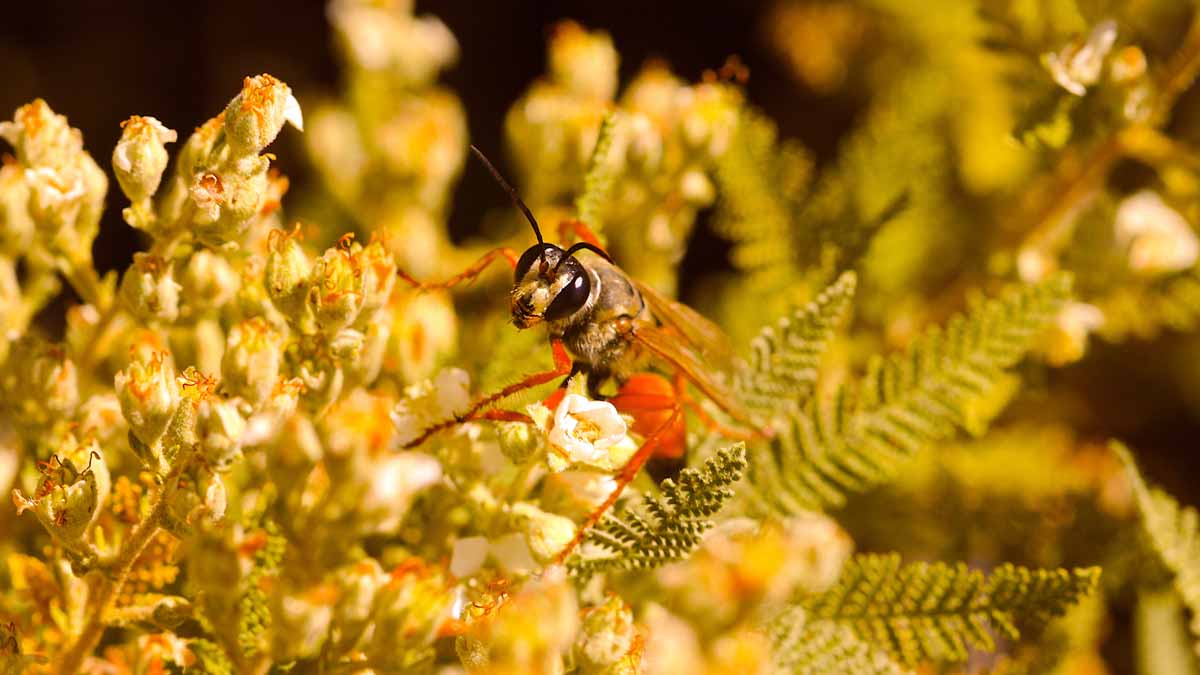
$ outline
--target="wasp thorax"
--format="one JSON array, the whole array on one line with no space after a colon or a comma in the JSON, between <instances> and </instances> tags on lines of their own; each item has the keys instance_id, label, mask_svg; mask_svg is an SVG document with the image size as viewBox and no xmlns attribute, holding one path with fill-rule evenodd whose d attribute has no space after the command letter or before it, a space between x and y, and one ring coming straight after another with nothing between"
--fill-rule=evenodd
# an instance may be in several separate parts
<instances>
[{"instance_id":1,"label":"wasp thorax","mask_svg":"<svg viewBox=\"0 0 1200 675\"><path fill-rule=\"evenodd\" d=\"M538 244L527 250L519 259L515 272L515 282L511 295L511 308L514 324L519 328L527 328L542 320L555 321L566 319L584 307L591 293L591 276L580 262L569 256L564 259L565 252L557 246L550 244Z\"/></svg>"}]
</instances>

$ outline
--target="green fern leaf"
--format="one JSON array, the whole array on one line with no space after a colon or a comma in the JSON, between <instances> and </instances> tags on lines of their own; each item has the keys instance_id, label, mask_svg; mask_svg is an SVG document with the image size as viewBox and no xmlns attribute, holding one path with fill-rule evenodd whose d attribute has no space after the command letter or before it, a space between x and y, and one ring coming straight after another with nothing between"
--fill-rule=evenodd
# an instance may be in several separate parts
<instances>
[{"instance_id":1,"label":"green fern leaf","mask_svg":"<svg viewBox=\"0 0 1200 675\"><path fill-rule=\"evenodd\" d=\"M1194 649L1200 655L1200 516L1194 508L1181 506L1174 498L1161 490L1147 486L1128 450L1123 445L1113 442L1112 447L1126 467L1142 519L1143 527L1151 546L1164 565L1174 576L1174 588L1192 615L1190 629L1195 639Z\"/></svg>"},{"instance_id":2,"label":"green fern leaf","mask_svg":"<svg viewBox=\"0 0 1200 675\"><path fill-rule=\"evenodd\" d=\"M699 468L684 469L676 479L666 479L660 486L662 496L644 498L639 507L623 506L607 515L587 533L583 543L606 551L608 555L586 558L576 554L568 563L568 568L578 577L587 578L598 572L651 568L687 557L699 544L703 535L713 524L711 518L733 495L731 485L740 479L746 466L744 446L739 444L719 451Z\"/></svg>"},{"instance_id":3,"label":"green fern leaf","mask_svg":"<svg viewBox=\"0 0 1200 675\"><path fill-rule=\"evenodd\" d=\"M1020 628L1040 628L1052 617L1057 616L1095 589L1101 571L1097 568L1034 570L1006 563L986 574L962 564L926 563L902 564L899 555L858 555L849 562L835 586L822 594L799 599L809 623L828 622L850 631L862 642L878 646L907 667L930 661L961 662L967 658L969 647L990 651L996 649L995 634L1014 641L1020 637Z\"/></svg>"},{"instance_id":4,"label":"green fern leaf","mask_svg":"<svg viewBox=\"0 0 1200 675\"><path fill-rule=\"evenodd\" d=\"M1069 295L1069 279L1059 276L1034 285L1021 286L950 321L945 329L930 330L902 354L874 360L857 388L841 387L831 401L808 400L787 423L778 426L770 443L756 446L751 458L751 496L762 508L787 513L842 505L848 492L860 491L890 479L898 463L932 443L952 437L961 427L978 431L982 424L975 409L1008 381L1008 369L1023 357Z\"/></svg>"},{"instance_id":5,"label":"green fern leaf","mask_svg":"<svg viewBox=\"0 0 1200 675\"><path fill-rule=\"evenodd\" d=\"M760 280L766 277L777 284L791 277L795 270L799 251L806 250L815 255L814 246L795 240L802 234L793 227L794 200L798 200L811 171L811 162L798 146L788 145L778 147L775 128L770 119L746 107L740 113L735 140L717 162L717 176L722 197L715 227L718 232L733 241L731 259L735 266Z\"/></svg>"},{"instance_id":6,"label":"green fern leaf","mask_svg":"<svg viewBox=\"0 0 1200 675\"><path fill-rule=\"evenodd\" d=\"M855 292L856 278L854 272L846 272L813 301L792 315L765 329L753 343L748 367L739 372L735 385L737 394L749 408L773 416L781 412L794 412L800 402L807 400L816 385L820 361L849 306Z\"/></svg>"},{"instance_id":7,"label":"green fern leaf","mask_svg":"<svg viewBox=\"0 0 1200 675\"><path fill-rule=\"evenodd\" d=\"M801 675L911 675L912 671L898 664L887 653L871 643L863 640L847 625L825 620L809 621L804 608L792 606L774 618L767 626L773 653L773 672Z\"/></svg>"},{"instance_id":8,"label":"green fern leaf","mask_svg":"<svg viewBox=\"0 0 1200 675\"><path fill-rule=\"evenodd\" d=\"M600 235L602 224L600 215L609 198L616 175L609 157L613 142L617 120L617 113L609 113L602 121L595 146L591 155L584 178L583 188L576 200L575 205L578 219L589 226L594 233Z\"/></svg>"}]
</instances>

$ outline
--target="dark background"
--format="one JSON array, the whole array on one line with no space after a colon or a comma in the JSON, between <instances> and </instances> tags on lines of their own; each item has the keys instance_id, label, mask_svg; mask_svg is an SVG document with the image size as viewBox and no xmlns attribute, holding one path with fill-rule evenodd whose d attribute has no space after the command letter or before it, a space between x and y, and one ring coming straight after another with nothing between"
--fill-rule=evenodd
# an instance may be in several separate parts
<instances>
[{"instance_id":1,"label":"dark background","mask_svg":"<svg viewBox=\"0 0 1200 675\"><path fill-rule=\"evenodd\" d=\"M13 2L0 26L0 113L6 117L18 106L39 95L83 132L87 147L104 167L120 132L119 123L132 114L152 115L178 131L181 143L194 127L218 112L240 89L242 77L267 71L290 84L301 103L339 88L339 67L334 57L323 1L212 0L192 2L77 0ZM621 55L622 81L627 81L649 57L665 59L680 76L694 80L735 53L751 68L748 95L779 121L783 134L802 138L821 158L832 155L840 132L852 125L854 103L814 97L799 89L763 46L759 27L767 2L720 0L716 2L480 2L440 0L417 2L417 13L434 14L447 24L460 44L460 59L441 79L464 100L472 142L501 156L503 114L536 76L545 72L545 41L554 23L569 18L610 32ZM457 238L473 232L484 210L505 202L481 169L470 165L453 200L451 228ZM136 246L134 235L121 220L122 194L114 188L95 255L101 270L127 265ZM294 191L304 190L312 177L296 134L288 132L272 147L282 171L292 179ZM702 242L700 254L719 259L719 242Z\"/></svg>"},{"instance_id":2,"label":"dark background","mask_svg":"<svg viewBox=\"0 0 1200 675\"><path fill-rule=\"evenodd\" d=\"M154 115L185 139L192 129L216 113L239 91L243 76L268 72L290 83L301 102L338 91L339 77L322 0L287 2L266 0L140 1L86 0L8 0L0 21L0 116L7 118L16 107L40 95L82 131L88 148L106 169L123 120L132 114ZM417 2L417 12L435 14L448 25L460 44L460 60L441 79L464 100L472 141L502 159L502 121L507 108L545 68L545 42L552 25L566 17L610 32L621 56L624 82L649 58L664 58L680 76L693 80L736 53L750 68L747 96L778 122L782 136L801 139L822 163L834 156L840 138L853 126L864 102L850 95L819 97L797 85L766 47L761 28L767 2L727 0L700 3L681 0L578 2L494 2L431 0ZM1197 501L1196 475L1200 475L1198 400L1187 403L1188 393L1161 385L1172 380L1144 357L1164 350L1189 349L1200 356L1193 340L1171 335L1152 345L1136 342L1116 347L1093 343L1091 356L1081 364L1051 374L1052 384L1075 389L1097 426L1083 432L1097 439L1119 435L1137 449L1150 475L1189 502ZM451 231L460 238L474 232L484 210L506 206L505 199L480 167L470 163L452 199ZM124 199L114 182L95 253L100 271L125 267L140 246L135 233L120 220ZM297 193L315 187L298 134L286 130L272 148ZM702 272L724 265L724 245L707 231L702 222L684 265L684 286Z\"/></svg>"}]
</instances>

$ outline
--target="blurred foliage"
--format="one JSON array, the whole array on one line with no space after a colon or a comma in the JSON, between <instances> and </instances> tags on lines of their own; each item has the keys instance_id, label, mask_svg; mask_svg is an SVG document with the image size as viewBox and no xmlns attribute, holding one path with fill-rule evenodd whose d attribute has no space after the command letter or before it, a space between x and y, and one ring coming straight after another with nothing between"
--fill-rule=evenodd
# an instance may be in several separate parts
<instances>
[{"instance_id":1,"label":"blurred foliage","mask_svg":"<svg viewBox=\"0 0 1200 675\"><path fill-rule=\"evenodd\" d=\"M830 158L781 133L746 97L747 68L735 57L692 83L659 60L625 69L609 34L565 21L550 33L546 68L511 105L503 125L512 179L551 243L595 235L628 275L670 297L683 286L730 337L738 357L726 373L702 363L684 390L639 374L640 395L680 407L628 415L628 392L601 401L580 377L512 387L554 361L541 333L514 329L502 269L534 241L515 208L487 215L476 240L454 242L448 228L451 194L467 162L467 110L439 78L459 55L452 31L403 0L331 0L327 12L344 75L342 91L303 97L269 74L245 78L240 93L185 139L153 117L129 117L109 161L97 161L66 117L38 98L0 125L10 151L0 169L0 489L13 496L0 515L0 673L392 673L1197 673L1200 562L1197 511L1143 479L1129 450L1096 434L1088 381L1070 374L1105 369L1101 340L1193 379L1200 287L1200 163L1195 154L1200 8L1166 0L986 0L907 3L888 0L778 0L764 8L762 41L799 86L819 97L857 99L862 109ZM110 187L129 201L119 215L146 238L127 270L101 275L91 257ZM288 122L299 129L322 186L294 195L267 150ZM678 278L690 246L708 228L729 243L729 266L698 280ZM668 458L667 430L686 440L687 455ZM745 414L711 399L726 388ZM1163 334L1185 346L1159 353Z\"/></svg>"}]
</instances>

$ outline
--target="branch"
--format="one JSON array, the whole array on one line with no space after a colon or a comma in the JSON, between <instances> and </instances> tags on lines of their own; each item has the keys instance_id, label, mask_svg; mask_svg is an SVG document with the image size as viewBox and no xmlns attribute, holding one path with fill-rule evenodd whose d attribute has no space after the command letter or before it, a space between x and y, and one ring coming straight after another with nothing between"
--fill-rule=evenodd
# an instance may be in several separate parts
<instances>
[{"instance_id":1,"label":"branch","mask_svg":"<svg viewBox=\"0 0 1200 675\"><path fill-rule=\"evenodd\" d=\"M178 487L180 477L192 458L189 449L177 461L157 492L151 512L137 525L125 543L109 571L109 576L101 579L92 588L96 593L95 600L89 602L88 617L82 631L63 651L54 671L60 675L73 675L78 672L83 661L99 641L106 627L106 616L126 580L133 565L148 544L161 529L161 521L168 511L171 499Z\"/></svg>"}]
</instances>

